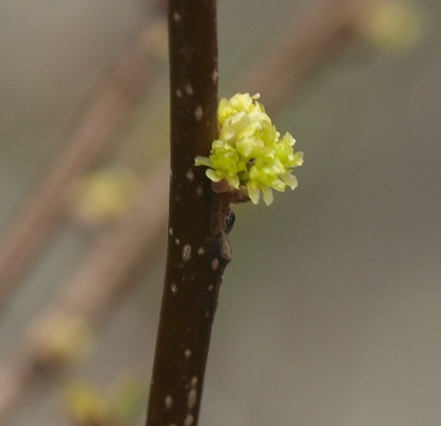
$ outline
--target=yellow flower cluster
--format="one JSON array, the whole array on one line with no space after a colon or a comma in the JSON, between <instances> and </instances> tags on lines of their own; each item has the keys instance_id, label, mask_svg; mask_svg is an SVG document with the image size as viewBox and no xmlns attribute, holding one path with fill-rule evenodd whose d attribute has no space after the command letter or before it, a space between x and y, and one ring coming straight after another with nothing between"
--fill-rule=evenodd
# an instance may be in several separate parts
<instances>
[{"instance_id":1,"label":"yellow flower cluster","mask_svg":"<svg viewBox=\"0 0 441 426\"><path fill-rule=\"evenodd\" d=\"M198 156L195 161L195 166L207 166L206 176L214 182L225 180L235 189L245 186L248 192L249 197L254 204L258 203L262 191L265 204L270 205L273 201L272 189L283 192L287 186L294 190L297 185L297 179L292 174L292 169L303 164L303 152L294 152L295 139L288 132L282 137L273 125L262 104L258 102L259 94L252 96L248 94L235 94L230 100L223 98L220 103L218 111L218 118L221 128L219 138L213 142L209 158Z\"/></svg>"}]
</instances>

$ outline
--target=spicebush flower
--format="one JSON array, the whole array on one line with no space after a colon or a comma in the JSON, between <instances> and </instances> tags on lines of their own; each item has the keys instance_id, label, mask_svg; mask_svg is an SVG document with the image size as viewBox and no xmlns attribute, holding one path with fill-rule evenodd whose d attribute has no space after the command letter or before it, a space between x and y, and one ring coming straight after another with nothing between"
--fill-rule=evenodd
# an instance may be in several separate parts
<instances>
[{"instance_id":1,"label":"spicebush flower","mask_svg":"<svg viewBox=\"0 0 441 426\"><path fill-rule=\"evenodd\" d=\"M261 103L257 101L259 94L252 96L245 94L237 94L228 100L223 98L220 103L218 111L218 119L221 127L219 138L213 142L209 157L198 156L195 160L195 166L207 166L206 174L208 178L214 182L227 181L234 189L241 189L246 188L250 199L254 204L258 203L261 191L265 204L270 205L273 201L272 189L283 192L287 186L294 190L297 186L297 179L292 173L292 168L303 165L303 153L294 151L295 140L289 132L281 137Z\"/></svg>"}]
</instances>

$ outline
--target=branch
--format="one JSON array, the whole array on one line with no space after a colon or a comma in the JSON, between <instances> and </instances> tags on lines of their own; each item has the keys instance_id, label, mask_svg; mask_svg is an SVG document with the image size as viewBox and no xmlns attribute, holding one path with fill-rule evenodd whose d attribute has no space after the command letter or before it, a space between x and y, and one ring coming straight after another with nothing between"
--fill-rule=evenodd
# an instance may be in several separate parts
<instances>
[{"instance_id":1,"label":"branch","mask_svg":"<svg viewBox=\"0 0 441 426\"><path fill-rule=\"evenodd\" d=\"M208 155L212 142L218 134L217 105L217 84L218 80L217 63L216 4L213 0L170 0L168 13L169 33L171 112L171 172L169 209L169 233L166 272L147 416L146 426L179 425L193 426L197 424L212 325L224 269L231 258L231 249L228 242L229 200L214 193L203 169L194 167L195 155Z\"/></svg>"}]
</instances>

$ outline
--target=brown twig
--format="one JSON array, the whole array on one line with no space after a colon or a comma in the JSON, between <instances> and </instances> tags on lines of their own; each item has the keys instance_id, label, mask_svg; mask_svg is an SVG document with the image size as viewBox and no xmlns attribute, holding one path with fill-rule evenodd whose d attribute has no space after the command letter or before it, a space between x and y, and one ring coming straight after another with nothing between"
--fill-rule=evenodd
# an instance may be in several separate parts
<instances>
[{"instance_id":1,"label":"brown twig","mask_svg":"<svg viewBox=\"0 0 441 426\"><path fill-rule=\"evenodd\" d=\"M171 171L169 205L169 231L166 272L146 421L146 426L197 425L212 325L223 272L231 257L231 251L227 236L230 214L228 197L222 197L213 192L203 170L194 167L194 160L197 155L208 155L212 142L218 135L217 108L217 89L218 85L217 50L216 0L170 0L168 15L169 37L171 125Z\"/></svg>"}]
</instances>

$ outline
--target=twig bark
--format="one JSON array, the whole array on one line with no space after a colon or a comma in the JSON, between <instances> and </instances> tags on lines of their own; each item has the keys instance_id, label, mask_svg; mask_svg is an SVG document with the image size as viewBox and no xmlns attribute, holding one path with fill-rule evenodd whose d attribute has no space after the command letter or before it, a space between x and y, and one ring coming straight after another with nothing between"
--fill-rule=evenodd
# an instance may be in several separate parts
<instances>
[{"instance_id":1,"label":"twig bark","mask_svg":"<svg viewBox=\"0 0 441 426\"><path fill-rule=\"evenodd\" d=\"M169 231L166 272L152 377L146 426L182 425L193 426L197 425L212 325L224 269L232 257L227 234L230 229L230 219L229 199L220 197L212 191L203 169L194 168L195 155L208 155L212 142L218 134L217 105L217 88L218 84L217 51L216 0L170 0L168 13L169 33L171 111L171 170L169 212Z\"/></svg>"}]
</instances>

